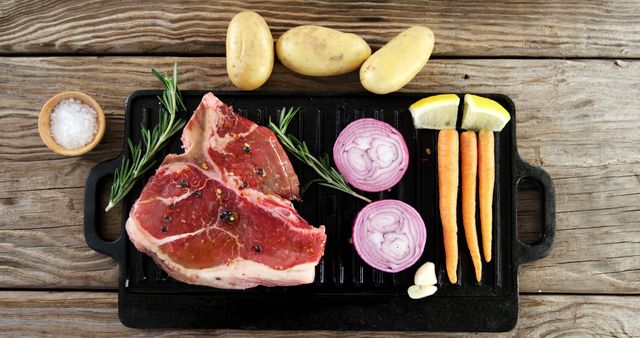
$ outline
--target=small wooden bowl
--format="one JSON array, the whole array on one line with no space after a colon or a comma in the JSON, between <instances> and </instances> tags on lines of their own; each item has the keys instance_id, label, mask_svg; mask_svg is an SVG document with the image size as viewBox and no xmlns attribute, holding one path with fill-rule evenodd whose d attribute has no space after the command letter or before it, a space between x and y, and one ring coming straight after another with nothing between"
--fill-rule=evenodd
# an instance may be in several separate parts
<instances>
[{"instance_id":1,"label":"small wooden bowl","mask_svg":"<svg viewBox=\"0 0 640 338\"><path fill-rule=\"evenodd\" d=\"M67 156L78 156L86 153L91 150L100 142L104 135L106 124L105 115L99 104L90 96L81 92L75 91L65 91L54 96L47 101L42 108L39 115L38 125L40 137L46 146L53 151L59 154ZM78 100L95 110L97 114L97 132L94 136L93 140L87 144L81 147L72 149L67 149L56 143L50 131L51 113L61 100L73 98Z\"/></svg>"}]
</instances>

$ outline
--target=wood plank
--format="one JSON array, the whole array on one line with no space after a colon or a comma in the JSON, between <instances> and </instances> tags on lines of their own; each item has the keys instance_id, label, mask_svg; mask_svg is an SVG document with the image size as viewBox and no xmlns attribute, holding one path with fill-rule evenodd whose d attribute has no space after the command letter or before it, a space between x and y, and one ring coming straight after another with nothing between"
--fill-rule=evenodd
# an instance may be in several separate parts
<instances>
[{"instance_id":1,"label":"wood plank","mask_svg":"<svg viewBox=\"0 0 640 338\"><path fill-rule=\"evenodd\" d=\"M640 117L637 113L635 93L640 92L640 61L493 60L435 60L406 89L410 91L495 92L510 95L517 106L517 133L520 153L525 161L544 166L554 179L557 192L557 240L551 256L522 268L520 287L524 292L640 293L640 243L637 222L640 217L640 153L636 150L640 141ZM0 185L0 282L0 287L61 288L115 288L117 279L115 265L111 260L87 248L82 237L83 184L91 167L99 162L116 156L122 145L123 103L126 95L137 89L160 87L148 71L151 66L167 70L175 60L181 64L181 84L183 89L231 89L222 58L115 57L37 58L0 58ZM55 92L79 88L95 97L108 115L108 131L102 144L90 154L77 158L63 158L48 151L38 138L36 125L39 108ZM264 90L362 91L355 74L332 78L314 79L295 75L278 66ZM117 219L111 219L109 233L117 233Z\"/></svg>"},{"instance_id":2,"label":"wood plank","mask_svg":"<svg viewBox=\"0 0 640 338\"><path fill-rule=\"evenodd\" d=\"M640 6L637 1L619 0L606 2L565 0L551 3L528 0L522 1L468 1L452 3L446 0L424 2L412 0L392 1L362 1L343 4L322 0L307 2L303 5L288 1L239 1L235 0L198 2L187 1L155 2L144 1L118 2L99 0L78 2L68 1L45 2L33 0L1 2L0 7L0 54L67 53L98 54L192 54L223 55L227 24L234 15L243 10L254 10L264 16L276 38L288 29L298 25L316 24L359 34L376 49L405 28L414 25L425 25L434 31L437 41L433 54L444 56L515 56L632 58L640 56Z\"/></svg>"},{"instance_id":3,"label":"wood plank","mask_svg":"<svg viewBox=\"0 0 640 338\"><path fill-rule=\"evenodd\" d=\"M307 331L250 331L228 330L143 330L124 327L118 320L117 311L117 294L109 292L27 292L1 291L0 296L0 329L5 335L16 336L66 335L70 333L83 336L178 336L182 337L203 335L212 336L245 337L249 334L253 337L386 337L394 336L423 337L458 337L463 336L520 337L565 335L570 336L640 336L640 322L636 320L640 309L639 296L576 296L530 295L521 297L519 321L514 331L498 334L462 334L423 333Z\"/></svg>"}]
</instances>

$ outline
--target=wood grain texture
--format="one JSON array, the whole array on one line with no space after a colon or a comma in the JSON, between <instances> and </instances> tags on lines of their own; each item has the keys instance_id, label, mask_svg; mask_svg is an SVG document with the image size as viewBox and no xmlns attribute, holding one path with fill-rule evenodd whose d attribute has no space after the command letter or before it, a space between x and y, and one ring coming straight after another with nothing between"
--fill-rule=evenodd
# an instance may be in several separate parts
<instances>
[{"instance_id":1,"label":"wood grain texture","mask_svg":"<svg viewBox=\"0 0 640 338\"><path fill-rule=\"evenodd\" d=\"M541 220L544 214L544 209L542 203L543 196L541 190L535 183L528 181L524 181L519 186L518 193L517 234L519 240L526 244L533 245L542 238Z\"/></svg>"},{"instance_id":2,"label":"wood grain texture","mask_svg":"<svg viewBox=\"0 0 640 338\"><path fill-rule=\"evenodd\" d=\"M4 1L0 3L0 54L65 53L106 54L192 54L223 55L227 24L234 15L243 10L253 10L264 16L276 38L294 26L312 23L359 34L376 49L402 30L413 25L424 25L431 28L436 36L435 55L460 56L594 57L632 58L640 56L640 4L636 1L619 0L606 2L569 0L549 2L531 1L424 1L407 0L397 1L361 1L344 4L331 1L306 1L295 4L281 1L171 1L167 2L133 1L31 1Z\"/></svg>"},{"instance_id":3,"label":"wood grain texture","mask_svg":"<svg viewBox=\"0 0 640 338\"><path fill-rule=\"evenodd\" d=\"M497 60L493 59L474 60L448 59L430 61L428 67L405 89L410 91L473 92L494 92L508 94L517 105L517 134L520 153L525 161L543 166L554 179L557 195L557 240L549 257L525 266L521 272L520 287L523 292L640 293L640 230L637 225L640 214L640 134L640 117L637 113L637 95L630 94L640 92L640 61ZM183 89L231 89L222 58L124 57L53 57L31 58L0 58L0 167L0 259L0 287L17 288L116 288L117 273L113 261L86 248L82 233L83 186L90 168L101 161L117 156L122 146L124 99L136 89L159 88L159 83L148 73L151 66L167 71L175 60L180 63L180 82ZM92 95L102 106L108 121L107 132L102 143L88 155L76 158L64 158L49 151L40 141L36 127L39 108L52 95L60 91L77 89ZM263 90L362 91L356 75L314 79L295 75L278 66ZM111 220L109 233L117 232L117 220Z\"/></svg>"},{"instance_id":4,"label":"wood grain texture","mask_svg":"<svg viewBox=\"0 0 640 338\"><path fill-rule=\"evenodd\" d=\"M573 296L529 295L521 297L519 321L514 331L498 334L467 334L367 332L306 331L247 331L225 330L141 330L124 327L118 320L117 311L117 294L109 292L55 292L51 293L37 292L12 292L2 291L0 295L0 329L2 334L12 336L70 335L91 336L174 336L182 337L195 336L256 337L378 337L404 336L411 337L477 337L529 337L552 336L604 336L631 337L640 335L640 323L636 320L640 309L639 296Z\"/></svg>"}]
</instances>

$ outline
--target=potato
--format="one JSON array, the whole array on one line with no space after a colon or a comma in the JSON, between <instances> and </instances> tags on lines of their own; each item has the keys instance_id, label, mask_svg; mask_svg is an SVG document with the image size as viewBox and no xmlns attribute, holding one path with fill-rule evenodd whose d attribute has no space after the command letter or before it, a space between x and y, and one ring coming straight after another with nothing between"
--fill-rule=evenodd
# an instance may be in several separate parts
<instances>
[{"instance_id":1,"label":"potato","mask_svg":"<svg viewBox=\"0 0 640 338\"><path fill-rule=\"evenodd\" d=\"M265 83L268 79L272 71L274 62L274 45L272 36L269 27L263 18L257 13L250 11L244 11L235 15L229 24L226 39L226 63L228 75L234 85L241 89L248 90L256 89Z\"/></svg>"},{"instance_id":2,"label":"potato","mask_svg":"<svg viewBox=\"0 0 640 338\"><path fill-rule=\"evenodd\" d=\"M276 53L280 61L289 69L299 74L311 76L331 76L344 74L358 69L363 62L372 54L369 46L362 38L357 35L319 26L306 25L293 28L284 33L276 42Z\"/></svg>"},{"instance_id":3,"label":"potato","mask_svg":"<svg viewBox=\"0 0 640 338\"><path fill-rule=\"evenodd\" d=\"M372 55L365 61L360 69L360 80L365 89L374 93L380 94L384 94L397 91L411 81L421 70L425 65L431 54L434 44L434 36L432 31L425 27L419 26L415 26L406 30L395 37Z\"/></svg>"}]
</instances>

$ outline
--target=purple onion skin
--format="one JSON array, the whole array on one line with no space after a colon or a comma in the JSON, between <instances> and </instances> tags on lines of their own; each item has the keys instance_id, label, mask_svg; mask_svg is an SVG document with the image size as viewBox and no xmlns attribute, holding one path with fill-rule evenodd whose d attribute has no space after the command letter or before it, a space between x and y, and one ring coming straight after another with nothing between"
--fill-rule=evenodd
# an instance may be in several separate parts
<instances>
[{"instance_id":1,"label":"purple onion skin","mask_svg":"<svg viewBox=\"0 0 640 338\"><path fill-rule=\"evenodd\" d=\"M403 137L395 128L384 122L369 118L364 118L355 121L346 126L339 135L333 147L333 158L337 168L349 184L358 189L369 192L378 192L390 189L402 179L409 165L409 152Z\"/></svg>"},{"instance_id":2,"label":"purple onion skin","mask_svg":"<svg viewBox=\"0 0 640 338\"><path fill-rule=\"evenodd\" d=\"M352 237L355 248L361 258L369 265L379 270L392 273L403 271L417 262L423 253L426 242L426 229L425 224L420 215L413 207L401 201L395 200L382 200L368 204L358 214L354 222Z\"/></svg>"}]
</instances>

